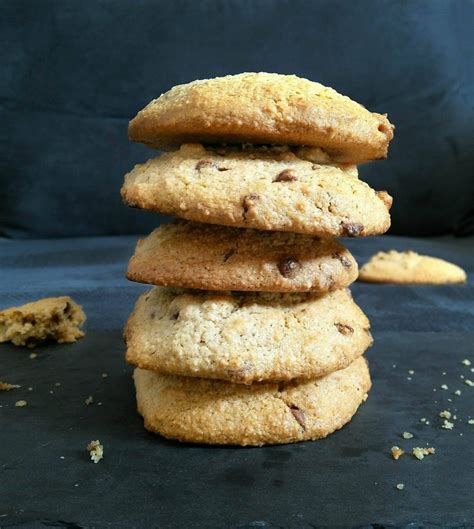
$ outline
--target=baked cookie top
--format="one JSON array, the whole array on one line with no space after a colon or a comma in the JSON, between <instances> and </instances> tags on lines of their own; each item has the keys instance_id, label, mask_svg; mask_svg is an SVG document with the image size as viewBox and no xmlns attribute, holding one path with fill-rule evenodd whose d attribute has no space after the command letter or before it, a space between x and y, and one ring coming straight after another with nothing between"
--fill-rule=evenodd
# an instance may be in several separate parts
<instances>
[{"instance_id":1,"label":"baked cookie top","mask_svg":"<svg viewBox=\"0 0 474 529\"><path fill-rule=\"evenodd\" d=\"M54 340L60 343L74 342L84 336L84 332L80 329L86 318L81 306L68 296L61 296L41 299L18 307L13 307L0 311L0 343L10 341L15 345L33 347L46 340Z\"/></svg>"},{"instance_id":2,"label":"baked cookie top","mask_svg":"<svg viewBox=\"0 0 474 529\"><path fill-rule=\"evenodd\" d=\"M125 329L127 348L126 358L129 362L139 367L169 374L218 379L247 384L264 380L280 381L298 378L314 378L345 367L364 352L372 343L369 320L353 300L348 289L338 290L322 295L312 293L286 294L189 291L158 287L140 297Z\"/></svg>"},{"instance_id":3,"label":"baked cookie top","mask_svg":"<svg viewBox=\"0 0 474 529\"><path fill-rule=\"evenodd\" d=\"M227 383L222 381L161 375L155 372L139 369L134 372L138 409L144 418L145 427L168 438L186 442L238 445L255 445L291 443L322 438L340 428L350 420L367 396L371 383L368 367L364 358L360 358L344 369L314 380L304 382L298 381L279 384L255 384L248 386Z\"/></svg>"},{"instance_id":4,"label":"baked cookie top","mask_svg":"<svg viewBox=\"0 0 474 529\"><path fill-rule=\"evenodd\" d=\"M184 144L179 151L167 153L136 166L126 177L121 191L123 199L128 205L178 216L190 220L207 223L264 230L306 233L324 237L345 236L360 236L382 234L389 228L392 199L386 192L376 192L356 177L353 166L341 167L314 163L300 157L292 151L281 152L256 150L222 150L207 149L198 144Z\"/></svg>"},{"instance_id":5,"label":"baked cookie top","mask_svg":"<svg viewBox=\"0 0 474 529\"><path fill-rule=\"evenodd\" d=\"M147 237L139 241L134 254L129 263L127 276L130 280L157 285L210 290L267 291L282 292L323 291L344 288L357 279L358 272L357 263L348 250L334 239L321 239L314 236L284 232L269 232L235 228L178 220L161 226Z\"/></svg>"},{"instance_id":6,"label":"baked cookie top","mask_svg":"<svg viewBox=\"0 0 474 529\"><path fill-rule=\"evenodd\" d=\"M187 84L176 86L147 105L129 124L129 138L163 150L175 148L183 143L239 143L317 146L325 150L335 161L357 163L386 157L389 143L393 136L393 126L385 115L372 113L362 106L332 89L315 82L292 75L283 75L272 73L243 73L205 80L198 80Z\"/></svg>"},{"instance_id":7,"label":"baked cookie top","mask_svg":"<svg viewBox=\"0 0 474 529\"><path fill-rule=\"evenodd\" d=\"M387 252L380 252L376 254L360 269L359 278L360 281L381 283L418 284L435 284L462 283L466 282L466 274L464 270L456 265L441 259L419 254L412 251L399 252L394 250Z\"/></svg>"}]
</instances>

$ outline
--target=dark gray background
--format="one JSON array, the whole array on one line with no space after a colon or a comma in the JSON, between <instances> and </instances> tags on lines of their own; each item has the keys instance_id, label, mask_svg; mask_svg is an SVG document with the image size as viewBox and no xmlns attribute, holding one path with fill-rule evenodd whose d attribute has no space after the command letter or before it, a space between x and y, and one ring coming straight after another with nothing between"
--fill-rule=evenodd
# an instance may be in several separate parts
<instances>
[{"instance_id":1,"label":"dark gray background","mask_svg":"<svg viewBox=\"0 0 474 529\"><path fill-rule=\"evenodd\" d=\"M124 174L135 164L155 155L154 151L127 142L127 121L149 101L176 84L202 78L246 71L294 73L333 87L377 112L387 112L397 128L388 161L362 166L362 177L378 189L387 189L395 198L392 233L414 235L474 233L473 68L474 3L467 0L431 0L403 2L384 0L270 0L206 0L202 1L102 0L83 2L68 0L4 0L0 2L0 124L0 237L53 237L147 232L159 222L159 216L123 208L118 191Z\"/></svg>"}]
</instances>

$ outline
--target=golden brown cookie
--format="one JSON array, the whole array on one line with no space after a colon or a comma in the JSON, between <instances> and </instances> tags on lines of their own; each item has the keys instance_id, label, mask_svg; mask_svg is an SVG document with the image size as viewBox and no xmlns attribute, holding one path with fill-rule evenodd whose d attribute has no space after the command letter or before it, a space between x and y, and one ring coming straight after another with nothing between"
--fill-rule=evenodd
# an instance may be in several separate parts
<instances>
[{"instance_id":1,"label":"golden brown cookie","mask_svg":"<svg viewBox=\"0 0 474 529\"><path fill-rule=\"evenodd\" d=\"M356 163L386 157L389 143L393 136L393 126L384 115L370 112L361 105L325 86L296 76L264 73L244 73L206 80L200 80L177 86L153 101L129 123L129 138L163 150L176 147L183 143L242 143L316 146L325 150L334 161Z\"/></svg>"},{"instance_id":2,"label":"golden brown cookie","mask_svg":"<svg viewBox=\"0 0 474 529\"><path fill-rule=\"evenodd\" d=\"M399 252L394 250L387 252L380 252L376 254L361 268L359 276L360 281L380 283L419 284L437 284L460 283L466 282L466 274L464 270L458 266L441 259L419 254L412 251Z\"/></svg>"},{"instance_id":3,"label":"golden brown cookie","mask_svg":"<svg viewBox=\"0 0 474 529\"><path fill-rule=\"evenodd\" d=\"M175 221L161 226L144 239L138 242L134 255L130 260L127 276L130 280L157 285L210 290L264 291L285 292L323 291L344 288L357 279L358 272L357 263L346 248L333 239L320 239L313 236L283 232L271 232L234 228L183 221Z\"/></svg>"},{"instance_id":4,"label":"golden brown cookie","mask_svg":"<svg viewBox=\"0 0 474 529\"><path fill-rule=\"evenodd\" d=\"M186 144L178 151L164 154L134 168L125 178L121 194L128 205L178 216L190 220L207 223L263 230L305 233L324 237L377 235L383 233L390 227L390 215L391 197L385 192L377 193L366 184L355 177L352 168L342 169L336 166L315 164L299 157L293 152L227 151L223 154L200 145Z\"/></svg>"},{"instance_id":5,"label":"golden brown cookie","mask_svg":"<svg viewBox=\"0 0 474 529\"><path fill-rule=\"evenodd\" d=\"M52 298L46 298L18 307L14 307L0 311L0 343L10 341L15 345L33 347L46 340L54 340L60 343L73 342L84 336L84 332L80 329L86 318L81 306L67 296Z\"/></svg>"},{"instance_id":6,"label":"golden brown cookie","mask_svg":"<svg viewBox=\"0 0 474 529\"><path fill-rule=\"evenodd\" d=\"M247 445L281 444L323 438L348 423L367 396L371 383L368 367L364 358L360 358L344 369L318 379L277 384L256 384L245 386L221 381L161 375L151 371L136 369L134 373L138 410L144 418L145 428L168 438L186 442L214 444Z\"/></svg>"},{"instance_id":7,"label":"golden brown cookie","mask_svg":"<svg viewBox=\"0 0 474 529\"><path fill-rule=\"evenodd\" d=\"M189 291L157 287L140 297L125 329L125 337L128 349L126 355L127 361L139 367L167 374L219 379L245 384L265 380L279 381L297 378L314 378L345 367L365 352L372 342L369 320L353 300L348 289L338 290L326 294L304 293L292 294Z\"/></svg>"}]
</instances>

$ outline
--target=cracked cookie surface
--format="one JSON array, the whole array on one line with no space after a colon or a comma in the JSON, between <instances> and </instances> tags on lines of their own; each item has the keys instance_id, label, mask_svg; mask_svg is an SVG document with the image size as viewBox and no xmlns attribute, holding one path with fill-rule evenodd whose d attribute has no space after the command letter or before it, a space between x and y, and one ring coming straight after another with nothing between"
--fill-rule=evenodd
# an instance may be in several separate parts
<instances>
[{"instance_id":1,"label":"cracked cookie surface","mask_svg":"<svg viewBox=\"0 0 474 529\"><path fill-rule=\"evenodd\" d=\"M175 221L162 225L143 240L139 241L134 254L129 263L127 276L130 280L157 285L210 290L263 291L286 292L318 291L322 292L346 287L356 279L358 274L357 263L346 248L333 239L320 239L314 236L284 232L271 232L234 228L183 221Z\"/></svg>"},{"instance_id":2,"label":"cracked cookie surface","mask_svg":"<svg viewBox=\"0 0 474 529\"><path fill-rule=\"evenodd\" d=\"M131 206L174 215L188 220L221 225L262 230L304 233L326 237L375 235L384 233L390 226L391 197L384 191L376 192L356 177L352 166L342 167L314 163L299 157L292 150L281 153L260 151L228 150L221 154L216 149L207 149L198 144L184 144L179 151L166 153L143 164L138 165L127 175L121 191L124 201Z\"/></svg>"},{"instance_id":3,"label":"cracked cookie surface","mask_svg":"<svg viewBox=\"0 0 474 529\"><path fill-rule=\"evenodd\" d=\"M176 86L147 105L129 124L129 138L160 149L174 148L183 143L195 142L206 143L229 143L280 144L315 146L325 149L334 160L355 163L386 157L389 143L393 136L393 126L384 115L372 113L361 105L325 86L293 75L263 73L246 73L205 80L198 80L187 84Z\"/></svg>"},{"instance_id":4,"label":"cracked cookie surface","mask_svg":"<svg viewBox=\"0 0 474 529\"><path fill-rule=\"evenodd\" d=\"M52 340L62 343L74 342L85 335L80 328L86 318L81 306L67 296L62 297L46 298L17 307L14 307L0 311L0 343L10 341L15 345L33 347L46 340Z\"/></svg>"},{"instance_id":5,"label":"cracked cookie surface","mask_svg":"<svg viewBox=\"0 0 474 529\"><path fill-rule=\"evenodd\" d=\"M361 268L359 276L360 281L379 283L420 284L438 284L461 283L466 282L467 277L465 271L457 265L441 259L416 253L412 251L399 252L394 250L387 252L378 252Z\"/></svg>"},{"instance_id":6,"label":"cracked cookie surface","mask_svg":"<svg viewBox=\"0 0 474 529\"><path fill-rule=\"evenodd\" d=\"M126 360L139 367L167 374L217 379L246 384L264 380L283 381L298 378L315 378L346 367L363 353L372 343L369 320L353 300L348 289L332 291L326 294L306 293L295 294L216 292L194 291L157 287L140 297L125 329L127 347Z\"/></svg>"},{"instance_id":7,"label":"cracked cookie surface","mask_svg":"<svg viewBox=\"0 0 474 529\"><path fill-rule=\"evenodd\" d=\"M282 384L255 384L246 386L215 380L161 375L154 372L136 368L134 375L138 411L144 417L145 428L165 437L181 441L212 444L247 445L281 444L323 438L348 423L366 398L371 386L370 376L366 360L360 357L344 369L310 381L294 381Z\"/></svg>"}]
</instances>

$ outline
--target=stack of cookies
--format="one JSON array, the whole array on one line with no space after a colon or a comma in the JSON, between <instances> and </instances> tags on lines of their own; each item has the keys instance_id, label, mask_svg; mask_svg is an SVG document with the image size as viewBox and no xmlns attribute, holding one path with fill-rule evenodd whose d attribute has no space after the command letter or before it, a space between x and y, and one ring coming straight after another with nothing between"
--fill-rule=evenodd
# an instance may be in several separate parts
<instances>
[{"instance_id":1,"label":"stack of cookies","mask_svg":"<svg viewBox=\"0 0 474 529\"><path fill-rule=\"evenodd\" d=\"M143 415L147 429L181 441L220 444L253 445L294 442L324 437L348 423L366 397L372 383L363 354L372 342L369 321L346 288L358 277L358 266L351 254L335 237L377 235L389 229L391 198L386 192L376 192L358 178L356 163L385 157L394 128L385 116L373 113L330 88L293 76L259 73L247 73L177 86L153 101L129 123L129 138L167 152L133 169L125 178L122 195L128 205L182 218L161 226L139 243L128 267L128 279L157 286L140 298L126 326L127 360L137 366L134 375L139 413Z\"/></svg>"}]
</instances>

